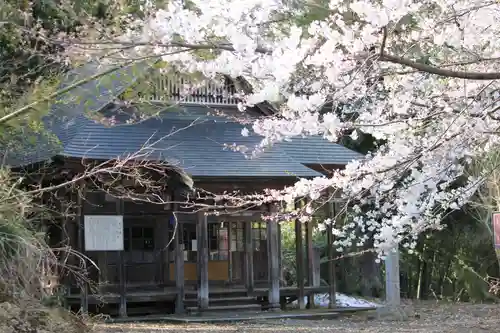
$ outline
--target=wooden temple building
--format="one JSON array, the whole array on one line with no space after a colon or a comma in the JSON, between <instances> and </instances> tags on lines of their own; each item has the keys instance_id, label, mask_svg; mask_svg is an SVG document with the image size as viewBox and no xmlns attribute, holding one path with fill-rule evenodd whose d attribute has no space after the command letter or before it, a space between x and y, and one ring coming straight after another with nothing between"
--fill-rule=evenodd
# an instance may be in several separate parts
<instances>
[{"instance_id":1,"label":"wooden temple building","mask_svg":"<svg viewBox=\"0 0 500 333\"><path fill-rule=\"evenodd\" d=\"M287 286L282 276L280 223L262 221L261 214L283 209L278 202L231 212L227 209L219 214L210 214L200 206L193 207L181 204L201 190L213 193L223 193L237 190L243 193L255 193L267 188L280 189L295 182L297 178L320 176L322 170L342 167L361 155L319 137L300 138L273 146L255 158L247 159L242 152L227 146L252 148L261 140L257 135L241 136L244 125L231 119L231 115L243 116L232 97L235 87L226 82L217 86L208 84L192 93L188 99L174 93L179 89L170 77L156 83L149 100L153 106L175 105L156 117L127 124L139 107L117 102L124 92L138 84L133 69L126 68L116 71L106 84L99 80L90 81L70 92L61 103L56 103L44 122L48 131L57 138L57 145L46 140L22 152L7 150L3 152L5 160L21 171L52 167L52 175L35 181L53 184L56 174L73 180L89 170L88 166L124 159L162 162L162 166L174 166L165 173L158 172L149 179L156 184L163 183L162 192L163 204L128 198L113 193L114 186L123 188L125 181L99 186L100 178L85 177L63 190L65 199L58 202L58 209L67 213L47 224L53 246L65 245L83 254L88 281L79 284L76 278L59 277L59 284L64 287L64 296L70 306L85 311L100 311L125 316L137 313L200 313L218 310L269 310L283 308L288 301L297 299L300 307L305 307L304 298L315 293L329 293L335 298L334 261L329 262L329 276L326 284L318 283L319 261L312 244L312 223L296 223L297 286ZM258 105L244 113L250 118L270 115L270 105ZM88 107L94 112L114 121L114 127L88 118ZM91 75L96 68L85 68L77 75L71 74L69 81ZM67 260L75 265L82 262L79 256L70 256ZM142 187L128 178L131 187Z\"/></svg>"}]
</instances>

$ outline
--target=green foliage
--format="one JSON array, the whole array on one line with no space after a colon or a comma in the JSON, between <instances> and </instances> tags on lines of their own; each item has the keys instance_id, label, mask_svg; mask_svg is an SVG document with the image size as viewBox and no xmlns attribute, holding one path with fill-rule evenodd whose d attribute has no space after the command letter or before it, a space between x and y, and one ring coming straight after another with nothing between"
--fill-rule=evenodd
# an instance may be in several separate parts
<instances>
[{"instance_id":1,"label":"green foliage","mask_svg":"<svg viewBox=\"0 0 500 333\"><path fill-rule=\"evenodd\" d=\"M282 263L286 281L288 285L296 285L297 283L296 277L297 277L296 271L297 267L296 264L296 247L295 226L294 222L281 223L281 235L282 257ZM327 242L326 241L326 235L315 227L313 234L313 247L325 250ZM322 263L324 263L324 255L322 258Z\"/></svg>"},{"instance_id":2,"label":"green foliage","mask_svg":"<svg viewBox=\"0 0 500 333\"><path fill-rule=\"evenodd\" d=\"M0 21L5 22L0 30L0 86L2 93L1 100L14 100L25 93L25 89L29 87L41 77L58 71L63 67L59 62L57 55L61 49L58 45L52 44L40 36L39 30L43 29L45 35L49 37L54 34L71 29L71 24L67 22L68 18L53 1L36 1L31 5L27 2L20 2L11 0L0 3L0 13L5 14Z\"/></svg>"},{"instance_id":3,"label":"green foliage","mask_svg":"<svg viewBox=\"0 0 500 333\"><path fill-rule=\"evenodd\" d=\"M22 294L29 295L39 295L39 283L43 281L45 268L53 257L52 252L45 242L43 233L36 230L36 226L30 218L36 213L32 199L27 193L20 189L20 181L14 181L11 174L5 169L0 169L0 293L5 296Z\"/></svg>"},{"instance_id":4,"label":"green foliage","mask_svg":"<svg viewBox=\"0 0 500 333\"><path fill-rule=\"evenodd\" d=\"M13 101L0 101L0 116L4 116L24 106L32 103L36 101L42 101L37 103L25 114L19 117L13 119L4 124L0 124L0 145L4 150L3 156L14 154L20 157L24 154L28 154L38 148L38 149L45 145L47 146L43 148L52 150L61 143L53 133L47 132L41 118L48 114L53 104L54 100L44 100L49 95L56 91L60 81L53 79L47 79L39 82L33 85L22 95L17 99Z\"/></svg>"},{"instance_id":5,"label":"green foliage","mask_svg":"<svg viewBox=\"0 0 500 333\"><path fill-rule=\"evenodd\" d=\"M311 1L308 1L306 5L303 3L297 1L297 7L305 11L300 15L294 15L293 20L300 26L308 27L313 21L324 21L332 13L329 9L329 1L325 0L315 0Z\"/></svg>"},{"instance_id":6,"label":"green foliage","mask_svg":"<svg viewBox=\"0 0 500 333\"><path fill-rule=\"evenodd\" d=\"M447 227L441 231L436 231L422 235L416 253L412 254L404 253L402 257L402 272L405 278L405 291L408 296L417 298L430 298L449 299L455 301L481 301L494 299L489 290L488 277L493 276L498 276L498 266L492 242L491 234L486 226L474 219L470 211L465 210L450 214L444 221Z\"/></svg>"},{"instance_id":7,"label":"green foliage","mask_svg":"<svg viewBox=\"0 0 500 333\"><path fill-rule=\"evenodd\" d=\"M33 2L8 0L0 3L0 100L15 100L25 93L26 88L30 87L42 77L52 77L66 69L62 55L63 47L57 42L60 36L70 36L80 31L85 26L85 33L89 33L93 26L105 27L109 29L120 29L126 17L143 15L141 5L146 1L140 0L132 0L110 1L105 0L95 1L65 1L43 0ZM166 1L155 1L159 6Z\"/></svg>"}]
</instances>

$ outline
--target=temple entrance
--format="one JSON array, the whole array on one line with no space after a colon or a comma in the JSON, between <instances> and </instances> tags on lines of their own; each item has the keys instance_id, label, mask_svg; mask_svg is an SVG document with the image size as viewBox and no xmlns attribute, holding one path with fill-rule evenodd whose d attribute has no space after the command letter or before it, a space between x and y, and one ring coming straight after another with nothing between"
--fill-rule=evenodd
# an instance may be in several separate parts
<instances>
[{"instance_id":1,"label":"temple entrance","mask_svg":"<svg viewBox=\"0 0 500 333\"><path fill-rule=\"evenodd\" d=\"M209 257L208 268L209 280L216 282L243 283L243 271L244 241L243 237L244 227L243 222L212 222L208 224L208 251ZM197 254L196 223L184 222L182 225L183 235L185 278L186 281L197 281L196 266Z\"/></svg>"}]
</instances>

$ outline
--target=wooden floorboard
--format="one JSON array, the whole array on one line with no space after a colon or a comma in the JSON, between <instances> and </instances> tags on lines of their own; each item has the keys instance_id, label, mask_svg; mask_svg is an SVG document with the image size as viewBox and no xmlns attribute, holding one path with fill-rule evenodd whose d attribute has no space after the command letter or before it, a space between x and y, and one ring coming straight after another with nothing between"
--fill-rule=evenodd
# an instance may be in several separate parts
<instances>
[{"instance_id":1,"label":"wooden floorboard","mask_svg":"<svg viewBox=\"0 0 500 333\"><path fill-rule=\"evenodd\" d=\"M174 300L177 295L177 291L175 287L166 287L166 288L155 290L149 290L139 291L135 290L127 292L126 296L127 302L136 303L163 301L169 301ZM119 303L120 299L119 293L113 292L104 292L106 293L89 295L89 304L97 304L101 303L114 304ZM239 293L245 293L248 291L244 288L238 287L227 288L223 287L213 287L209 289L210 295L218 295L216 294L229 295ZM294 296L298 295L298 287L282 287L280 290L280 296ZM328 292L328 286L322 286L318 287L305 287L305 295L313 293L323 293ZM259 297L263 297L268 296L269 288L257 288L248 296ZM80 294L71 294L66 297L70 303L76 303L80 301ZM197 295L197 290L188 290L185 295L193 296Z\"/></svg>"},{"instance_id":2,"label":"wooden floorboard","mask_svg":"<svg viewBox=\"0 0 500 333\"><path fill-rule=\"evenodd\" d=\"M148 291L131 291L126 293L127 302L134 303L152 302L161 301L169 301L174 300L177 294L175 288L171 289L170 288L166 290ZM120 297L119 293L104 293L100 294L95 294L89 295L89 304L98 304L100 303L115 304L120 302ZM66 297L70 303L80 302L80 294L72 294Z\"/></svg>"}]
</instances>

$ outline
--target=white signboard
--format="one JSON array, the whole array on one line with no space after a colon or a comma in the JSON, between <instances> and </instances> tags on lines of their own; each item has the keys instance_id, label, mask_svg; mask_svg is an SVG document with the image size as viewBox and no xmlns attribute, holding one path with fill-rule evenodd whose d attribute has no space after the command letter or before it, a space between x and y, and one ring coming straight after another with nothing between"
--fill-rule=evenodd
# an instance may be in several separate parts
<instances>
[{"instance_id":1,"label":"white signboard","mask_svg":"<svg viewBox=\"0 0 500 333\"><path fill-rule=\"evenodd\" d=\"M84 226L85 248L86 251L122 251L124 248L123 225L123 216L87 215L84 218Z\"/></svg>"}]
</instances>

